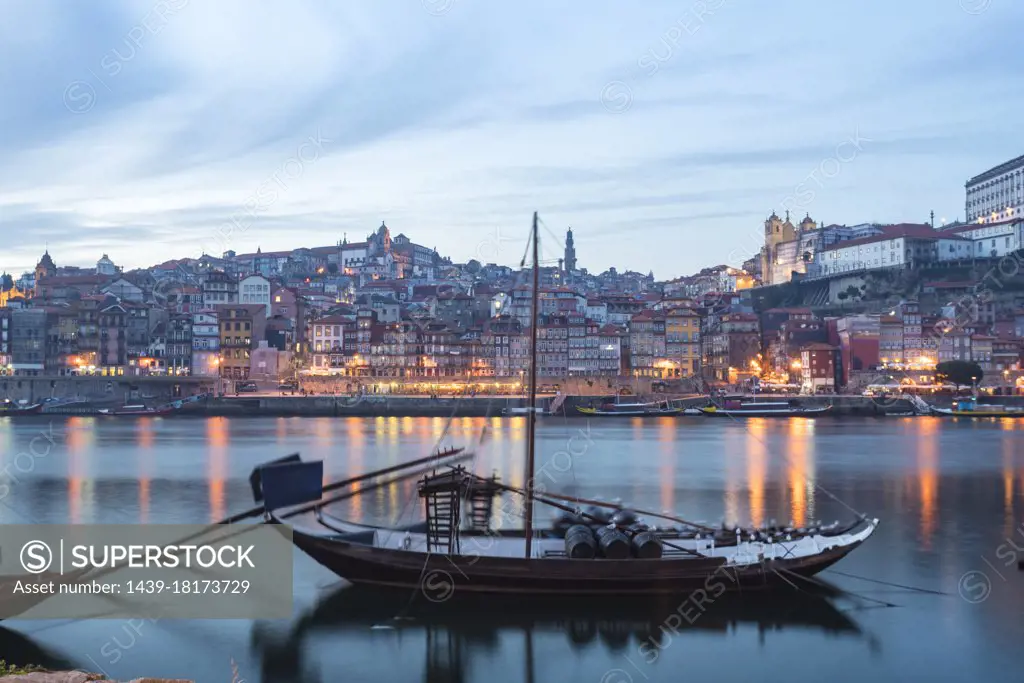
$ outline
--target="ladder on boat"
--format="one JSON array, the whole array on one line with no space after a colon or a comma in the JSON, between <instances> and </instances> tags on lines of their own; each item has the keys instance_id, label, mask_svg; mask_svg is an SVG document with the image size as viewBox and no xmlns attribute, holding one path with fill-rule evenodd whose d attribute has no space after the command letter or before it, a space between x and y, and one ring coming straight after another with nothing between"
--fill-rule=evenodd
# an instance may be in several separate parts
<instances>
[{"instance_id":1,"label":"ladder on boat","mask_svg":"<svg viewBox=\"0 0 1024 683\"><path fill-rule=\"evenodd\" d=\"M456 554L460 552L459 529L461 518L461 499L465 476L465 468L457 467L447 472L425 477L419 484L419 494L424 500L427 526L426 539L428 552L445 552L449 554Z\"/></svg>"},{"instance_id":2,"label":"ladder on boat","mask_svg":"<svg viewBox=\"0 0 1024 683\"><path fill-rule=\"evenodd\" d=\"M425 496L427 528L427 543L428 551L438 551L456 555L459 551L458 527L460 516L460 499L457 491L437 491Z\"/></svg>"},{"instance_id":3,"label":"ladder on boat","mask_svg":"<svg viewBox=\"0 0 1024 683\"><path fill-rule=\"evenodd\" d=\"M494 497L502 491L498 484L498 479L495 475L488 479L475 478L469 481L466 497L468 506L467 515L467 524L470 529L480 531L488 531L493 512Z\"/></svg>"}]
</instances>

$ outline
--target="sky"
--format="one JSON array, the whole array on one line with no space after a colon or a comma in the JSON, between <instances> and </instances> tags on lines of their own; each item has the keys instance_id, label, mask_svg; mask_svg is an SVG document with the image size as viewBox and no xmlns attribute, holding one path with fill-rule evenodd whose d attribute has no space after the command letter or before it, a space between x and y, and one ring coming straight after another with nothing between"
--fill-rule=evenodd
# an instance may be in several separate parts
<instances>
[{"instance_id":1,"label":"sky","mask_svg":"<svg viewBox=\"0 0 1024 683\"><path fill-rule=\"evenodd\" d=\"M566 227L573 227L579 266L598 273L611 266L675 278L721 262L738 265L759 249L765 219L773 211L830 223L909 222L963 218L965 180L1024 151L1019 27L1024 24L1024 4L1016 0L699 0L490 2L465 0L120 1L0 0L0 270L18 274L33 267L46 247L59 265L92 266L103 253L128 269L209 253L282 250L362 240L380 224L455 259L518 265L534 211L540 212L543 259L559 257Z\"/></svg>"}]
</instances>

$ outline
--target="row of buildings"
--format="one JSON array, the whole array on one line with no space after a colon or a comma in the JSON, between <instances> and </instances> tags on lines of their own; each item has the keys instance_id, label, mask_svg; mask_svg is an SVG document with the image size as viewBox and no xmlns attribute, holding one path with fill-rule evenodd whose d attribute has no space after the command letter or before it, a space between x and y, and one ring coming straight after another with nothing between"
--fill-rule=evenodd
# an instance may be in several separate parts
<instances>
[{"instance_id":1,"label":"row of buildings","mask_svg":"<svg viewBox=\"0 0 1024 683\"><path fill-rule=\"evenodd\" d=\"M9 375L198 376L232 381L279 378L297 373L326 376L401 378L506 378L521 381L529 363L530 306L529 273L491 264L456 264L400 235L393 240L383 224L363 242L352 244L344 237L336 246L267 253L235 254L169 261L148 269L125 272L104 255L94 268L58 267L47 251L33 272L0 281L0 373ZM610 270L595 276L577 267L571 230L558 268L541 268L541 314L538 323L538 363L541 377L597 376L690 377L699 367L699 317L687 299L665 301L654 289L653 275Z\"/></svg>"},{"instance_id":2,"label":"row of buildings","mask_svg":"<svg viewBox=\"0 0 1024 683\"><path fill-rule=\"evenodd\" d=\"M20 375L153 375L216 377L226 382L296 375L412 381L445 377L520 384L528 370L532 318L530 272L473 260L457 264L382 224L361 242L349 242L346 236L329 246L172 260L147 269L125 272L104 254L94 268L58 267L46 252L32 274L0 278L0 373ZM805 391L838 391L899 373L903 380L924 382L944 359L976 361L990 378L1016 379L1024 330L1023 301L998 309L974 297L971 311L962 310L971 283L934 281L885 309L851 314L826 307L754 309L756 287L806 279L848 278L852 274L888 269L906 270L1016 256L1024 246L1018 181L1024 157L968 181L968 223L820 225L808 215L797 224L773 214L764 223L764 248L741 268L724 265L706 268L691 276L657 283L652 273L607 271L595 275L578 266L574 233L568 230L558 266L539 269L538 375L553 384L560 378L622 377L658 380L698 380L693 386L755 384L797 385Z\"/></svg>"}]
</instances>

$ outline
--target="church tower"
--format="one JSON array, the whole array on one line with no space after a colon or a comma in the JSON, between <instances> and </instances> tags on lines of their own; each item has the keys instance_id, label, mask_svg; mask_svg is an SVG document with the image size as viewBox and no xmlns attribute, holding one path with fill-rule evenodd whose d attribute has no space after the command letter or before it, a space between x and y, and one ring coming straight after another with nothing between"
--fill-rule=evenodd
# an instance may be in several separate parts
<instances>
[{"instance_id":1,"label":"church tower","mask_svg":"<svg viewBox=\"0 0 1024 683\"><path fill-rule=\"evenodd\" d=\"M564 259L564 270L568 273L576 270L576 255L572 231L570 227L567 231L565 244Z\"/></svg>"},{"instance_id":2,"label":"church tower","mask_svg":"<svg viewBox=\"0 0 1024 683\"><path fill-rule=\"evenodd\" d=\"M36 284L43 278L56 276L57 272L57 268L49 254L47 249L35 268L35 278Z\"/></svg>"}]
</instances>

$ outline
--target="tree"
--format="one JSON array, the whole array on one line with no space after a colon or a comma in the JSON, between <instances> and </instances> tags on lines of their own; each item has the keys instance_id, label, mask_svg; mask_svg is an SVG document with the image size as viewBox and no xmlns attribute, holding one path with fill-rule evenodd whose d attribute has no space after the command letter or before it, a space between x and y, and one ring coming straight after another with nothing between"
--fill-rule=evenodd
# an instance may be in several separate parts
<instances>
[{"instance_id":1,"label":"tree","mask_svg":"<svg viewBox=\"0 0 1024 683\"><path fill-rule=\"evenodd\" d=\"M936 367L936 377L942 381L951 382L955 384L958 390L962 385L973 386L975 382L980 383L984 375L982 368L976 362L957 360L940 362Z\"/></svg>"},{"instance_id":2,"label":"tree","mask_svg":"<svg viewBox=\"0 0 1024 683\"><path fill-rule=\"evenodd\" d=\"M333 262L327 264L327 272L332 275L336 275L338 272L338 264Z\"/></svg>"}]
</instances>

